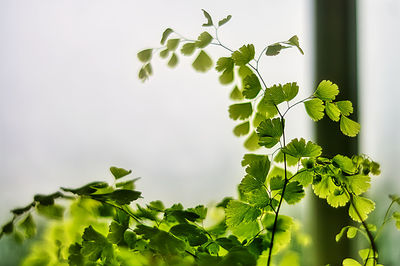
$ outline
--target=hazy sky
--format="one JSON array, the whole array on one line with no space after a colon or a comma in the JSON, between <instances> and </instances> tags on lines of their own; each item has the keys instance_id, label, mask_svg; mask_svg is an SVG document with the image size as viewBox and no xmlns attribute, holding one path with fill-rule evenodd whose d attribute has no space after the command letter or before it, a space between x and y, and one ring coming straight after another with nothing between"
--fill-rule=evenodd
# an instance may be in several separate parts
<instances>
[{"instance_id":1,"label":"hazy sky","mask_svg":"<svg viewBox=\"0 0 400 266\"><path fill-rule=\"evenodd\" d=\"M287 51L278 57L263 59L261 68L268 85L297 81L301 88L300 95L308 95L312 89L312 15L311 0L257 1L211 1L159 0L155 1L45 0L37 1L19 0L2 0L0 4L0 181L0 222L7 220L7 209L27 204L35 193L51 193L61 186L75 187L96 180L111 180L108 167L114 165L133 170L133 176L142 178L137 185L147 200L163 199L168 203L179 201L187 205L216 201L227 195L235 195L236 185L244 175L240 162L245 151L242 147L243 140L233 136L232 129L235 124L228 116L228 96L232 86L220 86L214 70L206 74L196 73L190 66L193 58L183 58L175 70L168 69L162 59L154 60L154 76L145 85L136 78L140 65L136 57L136 52L149 47L158 47L161 34L167 26L190 38L196 38L203 30L201 24L205 22L200 8L207 9L216 20L231 14L234 18L220 31L220 39L234 50L247 43L254 43L258 52L266 45L298 35L305 52L304 57L294 50ZM399 127L399 108L395 101L400 95L394 78L398 76L399 49L399 2L392 0L378 1L366 0L359 5L360 44L361 66L362 111L361 115L363 150L385 161L381 164L394 173L400 148L398 137ZM299 108L299 115L288 117L289 137L310 137L310 121L303 117L304 112ZM224 50L212 48L209 53L215 58L228 54ZM392 112L392 117L387 116L387 112Z\"/></svg>"}]
</instances>

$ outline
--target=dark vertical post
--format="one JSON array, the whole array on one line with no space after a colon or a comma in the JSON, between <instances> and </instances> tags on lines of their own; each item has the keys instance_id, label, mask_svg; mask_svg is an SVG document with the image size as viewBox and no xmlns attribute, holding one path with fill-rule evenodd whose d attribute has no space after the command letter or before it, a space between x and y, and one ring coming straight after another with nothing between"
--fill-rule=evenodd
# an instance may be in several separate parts
<instances>
[{"instance_id":1,"label":"dark vertical post","mask_svg":"<svg viewBox=\"0 0 400 266\"><path fill-rule=\"evenodd\" d=\"M356 0L315 0L315 42L316 46L315 63L315 80L317 85L322 80L327 79L339 85L340 93L338 99L347 99L352 101L355 108L353 119L357 120L357 75L357 50L356 11ZM351 223L347 213L347 208L334 209L327 204L325 200L313 199L314 236L316 251L316 265L326 265L328 262L331 265L341 265L342 259L351 255L351 247L349 241L346 239L341 240L340 243L336 243L335 236L343 226ZM332 157L337 154L348 155L356 154L358 150L358 142L356 138L352 138L345 136L340 132L338 123L332 121L326 117L321 121L316 124L316 135L317 141L322 147L324 156Z\"/></svg>"}]
</instances>

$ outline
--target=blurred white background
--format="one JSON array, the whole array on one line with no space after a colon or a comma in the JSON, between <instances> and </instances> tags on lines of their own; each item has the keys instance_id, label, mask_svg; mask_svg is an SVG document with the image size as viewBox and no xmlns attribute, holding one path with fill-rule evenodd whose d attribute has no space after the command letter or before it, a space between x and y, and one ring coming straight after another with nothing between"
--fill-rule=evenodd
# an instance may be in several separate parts
<instances>
[{"instance_id":1,"label":"blurred white background","mask_svg":"<svg viewBox=\"0 0 400 266\"><path fill-rule=\"evenodd\" d=\"M143 177L136 185L147 200L163 199L167 204L179 201L188 207L197 204L218 201L223 197L236 195L236 184L240 182L243 171L240 162L245 150L242 145L244 140L233 136L232 129L236 123L229 119L227 110L230 103L228 96L233 86L220 86L215 69L206 74L195 72L191 67L192 58L182 58L179 66L173 70L166 67L166 62L157 58L153 62L155 74L145 85L138 80L137 73L141 65L136 56L137 52L145 48L158 47L163 29L170 27L190 38L196 38L205 29L200 26L205 22L201 9L207 9L217 22L231 13L233 19L222 28L219 34L221 41L234 50L247 43L253 43L258 53L268 44L286 40L296 33L306 54L302 56L293 48L278 57L264 57L260 65L268 85L297 81L301 88L301 96L311 93L312 31L312 9L310 0L270 1L256 1L246 4L240 1L203 1L197 2L180 0L162 1L56 1L52 0L32 1L2 1L0 3L0 176L0 223L10 219L9 209L27 204L35 193L50 193L62 186L76 187L91 181L110 179L108 168L113 165L133 170L133 175ZM289 136L310 137L310 123L301 110L298 115L289 117ZM214 59L229 53L216 47L209 49Z\"/></svg>"}]
</instances>

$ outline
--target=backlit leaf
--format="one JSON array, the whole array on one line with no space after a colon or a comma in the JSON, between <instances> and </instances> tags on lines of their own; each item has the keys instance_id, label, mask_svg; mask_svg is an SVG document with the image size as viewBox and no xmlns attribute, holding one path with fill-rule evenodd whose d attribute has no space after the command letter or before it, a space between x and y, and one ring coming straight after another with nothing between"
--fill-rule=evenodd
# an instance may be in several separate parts
<instances>
[{"instance_id":1,"label":"backlit leaf","mask_svg":"<svg viewBox=\"0 0 400 266\"><path fill-rule=\"evenodd\" d=\"M276 44L269 45L267 49L266 54L268 56L275 56L279 54L282 49L287 48L278 43L274 43Z\"/></svg>"},{"instance_id":2,"label":"backlit leaf","mask_svg":"<svg viewBox=\"0 0 400 266\"><path fill-rule=\"evenodd\" d=\"M236 136L240 136L247 135L249 133L250 125L249 121L247 121L243 123L236 126L233 131Z\"/></svg>"},{"instance_id":3,"label":"backlit leaf","mask_svg":"<svg viewBox=\"0 0 400 266\"><path fill-rule=\"evenodd\" d=\"M232 54L232 58L234 61L236 65L241 66L245 65L251 61L253 58L254 60L255 52L254 45L250 44L246 45L244 45L238 50L233 52Z\"/></svg>"},{"instance_id":4,"label":"backlit leaf","mask_svg":"<svg viewBox=\"0 0 400 266\"><path fill-rule=\"evenodd\" d=\"M230 95L230 99L235 100L243 100L244 98L241 91L239 90L238 86L235 86L232 91Z\"/></svg>"},{"instance_id":5,"label":"backlit leaf","mask_svg":"<svg viewBox=\"0 0 400 266\"><path fill-rule=\"evenodd\" d=\"M299 44L299 40L297 35L295 35L293 36L286 42L292 45L297 47L300 52L300 53L304 55L304 53Z\"/></svg>"},{"instance_id":6,"label":"backlit leaf","mask_svg":"<svg viewBox=\"0 0 400 266\"><path fill-rule=\"evenodd\" d=\"M259 138L256 132L254 130L246 140L244 143L244 147L249 150L252 151L259 149L260 147L258 143L259 143Z\"/></svg>"},{"instance_id":7,"label":"backlit leaf","mask_svg":"<svg viewBox=\"0 0 400 266\"><path fill-rule=\"evenodd\" d=\"M209 33L205 31L199 35L198 39L195 44L196 44L197 47L202 48L206 47L213 39L213 38Z\"/></svg>"},{"instance_id":8,"label":"backlit leaf","mask_svg":"<svg viewBox=\"0 0 400 266\"><path fill-rule=\"evenodd\" d=\"M327 101L331 101L335 99L339 92L338 86L330 81L326 80L322 80L324 81L321 81L316 90L314 94L317 97L322 100Z\"/></svg>"},{"instance_id":9,"label":"backlit leaf","mask_svg":"<svg viewBox=\"0 0 400 266\"><path fill-rule=\"evenodd\" d=\"M159 42L163 45L164 45L166 41L169 36L173 31L171 28L168 28L163 32L161 41Z\"/></svg>"},{"instance_id":10,"label":"backlit leaf","mask_svg":"<svg viewBox=\"0 0 400 266\"><path fill-rule=\"evenodd\" d=\"M172 68L176 66L178 63L178 58L176 54L177 53L173 53L167 64L168 66Z\"/></svg>"},{"instance_id":11,"label":"backlit leaf","mask_svg":"<svg viewBox=\"0 0 400 266\"><path fill-rule=\"evenodd\" d=\"M251 74L253 75L246 76L246 78L244 78L244 88L242 92L243 96L247 99L253 99L257 96L261 89L261 85L258 78L255 74Z\"/></svg>"},{"instance_id":12,"label":"backlit leaf","mask_svg":"<svg viewBox=\"0 0 400 266\"><path fill-rule=\"evenodd\" d=\"M353 113L353 107L351 102L349 101L337 101L336 104L340 111L344 116L347 116Z\"/></svg>"},{"instance_id":13,"label":"backlit leaf","mask_svg":"<svg viewBox=\"0 0 400 266\"><path fill-rule=\"evenodd\" d=\"M368 214L373 211L375 207L375 203L371 200L363 197L357 196L353 196L352 203L349 208L349 216L355 221L360 222L365 220L368 218Z\"/></svg>"},{"instance_id":14,"label":"backlit leaf","mask_svg":"<svg viewBox=\"0 0 400 266\"><path fill-rule=\"evenodd\" d=\"M207 242L208 238L204 232L194 225L190 224L180 224L174 226L170 229L170 233L171 233L177 237L187 239L191 247L192 246L198 246L203 244Z\"/></svg>"},{"instance_id":15,"label":"backlit leaf","mask_svg":"<svg viewBox=\"0 0 400 266\"><path fill-rule=\"evenodd\" d=\"M213 22L211 17L209 13L203 9L202 8L203 13L207 20L208 21L201 26L207 27L210 26L213 26Z\"/></svg>"},{"instance_id":16,"label":"backlit leaf","mask_svg":"<svg viewBox=\"0 0 400 266\"><path fill-rule=\"evenodd\" d=\"M261 213L259 209L252 206L246 203L235 200L231 200L228 204L226 210L226 222L229 228L230 227L236 227L240 225L242 223L246 223L251 222L256 220Z\"/></svg>"},{"instance_id":17,"label":"backlit leaf","mask_svg":"<svg viewBox=\"0 0 400 266\"><path fill-rule=\"evenodd\" d=\"M180 40L181 39L170 39L168 40L166 45L168 50L171 51L177 50L175 49L178 47Z\"/></svg>"},{"instance_id":18,"label":"backlit leaf","mask_svg":"<svg viewBox=\"0 0 400 266\"><path fill-rule=\"evenodd\" d=\"M191 42L192 43L186 43L182 46L181 51L182 54L186 56L188 56L192 55L197 47L196 48L196 44Z\"/></svg>"},{"instance_id":19,"label":"backlit leaf","mask_svg":"<svg viewBox=\"0 0 400 266\"><path fill-rule=\"evenodd\" d=\"M126 170L122 168L120 168L113 166L114 167L110 167L110 171L113 175L116 180L121 178L132 173L132 171L130 170Z\"/></svg>"},{"instance_id":20,"label":"backlit leaf","mask_svg":"<svg viewBox=\"0 0 400 266\"><path fill-rule=\"evenodd\" d=\"M312 99L305 102L304 103L306 111L311 118L312 120L317 121L323 118L324 116L324 110L325 108L322 100L315 98L316 99Z\"/></svg>"},{"instance_id":21,"label":"backlit leaf","mask_svg":"<svg viewBox=\"0 0 400 266\"><path fill-rule=\"evenodd\" d=\"M337 107L335 103L330 102L326 102L325 105L325 109L326 113L330 119L336 122L339 121L341 112L340 111L338 107Z\"/></svg>"},{"instance_id":22,"label":"backlit leaf","mask_svg":"<svg viewBox=\"0 0 400 266\"><path fill-rule=\"evenodd\" d=\"M218 26L221 26L227 23L232 17L233 16L229 15L227 17L223 19L218 22Z\"/></svg>"},{"instance_id":23,"label":"backlit leaf","mask_svg":"<svg viewBox=\"0 0 400 266\"><path fill-rule=\"evenodd\" d=\"M340 128L343 134L352 137L354 137L359 133L360 129L360 124L342 115L340 121Z\"/></svg>"},{"instance_id":24,"label":"backlit leaf","mask_svg":"<svg viewBox=\"0 0 400 266\"><path fill-rule=\"evenodd\" d=\"M361 264L355 260L351 258L347 258L343 260L343 264L341 265L346 266L362 266L362 264Z\"/></svg>"},{"instance_id":25,"label":"backlit leaf","mask_svg":"<svg viewBox=\"0 0 400 266\"><path fill-rule=\"evenodd\" d=\"M303 187L299 182L295 181L288 184L287 184L285 192L283 196L283 197L288 204L294 204L300 201L305 195L305 193Z\"/></svg>"},{"instance_id":26,"label":"backlit leaf","mask_svg":"<svg viewBox=\"0 0 400 266\"><path fill-rule=\"evenodd\" d=\"M285 146L287 147L282 148L282 152L283 152L297 158L308 157L316 157L320 155L321 155L322 151L321 147L317 145L310 141L306 143L304 139L302 137L299 141L299 139L293 139L290 143Z\"/></svg>"},{"instance_id":27,"label":"backlit leaf","mask_svg":"<svg viewBox=\"0 0 400 266\"><path fill-rule=\"evenodd\" d=\"M253 111L252 106L250 102L245 102L247 103L234 104L229 106L229 116L234 120L243 120L251 116L251 115Z\"/></svg>"},{"instance_id":28,"label":"backlit leaf","mask_svg":"<svg viewBox=\"0 0 400 266\"><path fill-rule=\"evenodd\" d=\"M288 166L293 166L298 164L299 159L288 154L286 154L286 162ZM284 153L281 151L283 150L279 150L277 154L275 155L274 160L276 162L283 163L284 161Z\"/></svg>"},{"instance_id":29,"label":"backlit leaf","mask_svg":"<svg viewBox=\"0 0 400 266\"><path fill-rule=\"evenodd\" d=\"M282 123L280 118L278 118L271 120L272 119L267 119L260 123L260 124L257 128L257 134L259 138L259 145L264 146L268 148L272 148L274 146L278 143L283 132Z\"/></svg>"},{"instance_id":30,"label":"backlit leaf","mask_svg":"<svg viewBox=\"0 0 400 266\"><path fill-rule=\"evenodd\" d=\"M144 63L145 63L151 60L152 55L152 51L154 50L151 49L147 49L140 51L137 55L139 60Z\"/></svg>"},{"instance_id":31,"label":"backlit leaf","mask_svg":"<svg viewBox=\"0 0 400 266\"><path fill-rule=\"evenodd\" d=\"M291 82L293 83L288 83L284 84L282 88L285 95L285 100L288 101L293 100L291 99L295 98L298 93L299 88L296 82Z\"/></svg>"},{"instance_id":32,"label":"backlit leaf","mask_svg":"<svg viewBox=\"0 0 400 266\"><path fill-rule=\"evenodd\" d=\"M201 72L205 72L211 69L213 63L212 60L207 53L202 50L200 52L193 63L192 64L193 68L198 71Z\"/></svg>"}]
</instances>

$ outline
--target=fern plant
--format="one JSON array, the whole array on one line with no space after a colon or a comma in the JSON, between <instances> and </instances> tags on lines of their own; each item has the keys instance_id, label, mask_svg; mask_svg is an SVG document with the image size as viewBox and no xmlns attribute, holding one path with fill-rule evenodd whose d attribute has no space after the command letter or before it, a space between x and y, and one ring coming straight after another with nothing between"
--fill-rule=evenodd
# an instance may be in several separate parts
<instances>
[{"instance_id":1,"label":"fern plant","mask_svg":"<svg viewBox=\"0 0 400 266\"><path fill-rule=\"evenodd\" d=\"M348 117L354 112L351 101L335 101L340 89L337 85L327 80L321 81L313 93L305 99L296 100L299 88L296 82L267 86L259 70L259 63L264 56L276 56L285 49L294 48L303 54L297 36L266 46L257 56L253 44L246 44L236 50L229 48L218 39L219 28L232 19L230 15L216 23L208 13L203 10L206 21L203 26L212 30L202 32L197 39L187 39L168 27L162 35L161 48L141 50L137 56L143 64L138 77L145 82L153 73L151 58L157 54L166 59L168 66L175 67L179 60L178 53L188 57L196 53L192 66L201 73L212 69L213 61L205 49L211 45L219 46L227 52L227 56L218 58L215 69L220 73L219 79L222 84L232 84L231 99L238 102L229 106L229 118L240 121L233 131L236 136L248 136L243 145L251 151L264 148L267 152L245 154L241 163L246 173L238 186L239 198L225 198L214 206L206 207L202 205L185 209L180 203L167 207L158 200L132 207L131 203L139 199L142 193L135 190L136 179L126 179L132 172L122 168L110 167L114 182L94 182L75 189L66 188L49 195L35 195L33 201L25 207L12 210L13 218L2 227L0 236L10 234L19 239L31 237L37 232L34 218L37 214L56 221L65 216L64 220L50 225L42 240L34 245L30 254L24 261L25 265L269 265L287 265L299 265L299 255L289 250L291 240L301 242L301 235L298 231L297 221L292 217L281 213L283 204L294 205L304 199L306 187L311 186L314 193L334 208L343 207L348 208L348 214L358 225L345 227L335 236L338 242L346 232L347 238L353 238L358 234L364 236L370 244L359 252L361 259L346 258L342 265L378 265L378 249L375 242L383 226L393 219L400 230L400 213L392 210L400 205L400 196L390 195L391 202L380 228L367 222L368 215L375 209L375 203L364 194L370 188L371 176L380 174L379 164L365 156L355 155L350 158L339 154L328 159L319 145L304 138L287 140L285 116L297 105L304 105L305 111L312 120L319 121L325 116L338 123L342 133L350 137L356 136L360 130L360 125ZM59 202L72 200L66 216L65 205Z\"/></svg>"}]
</instances>

